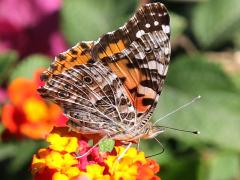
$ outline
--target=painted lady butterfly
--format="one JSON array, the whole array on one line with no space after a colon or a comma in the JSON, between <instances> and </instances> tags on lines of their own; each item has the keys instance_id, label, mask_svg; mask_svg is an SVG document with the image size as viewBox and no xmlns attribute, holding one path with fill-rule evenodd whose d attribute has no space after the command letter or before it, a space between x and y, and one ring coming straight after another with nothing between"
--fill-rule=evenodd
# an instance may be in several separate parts
<instances>
[{"instance_id":1,"label":"painted lady butterfly","mask_svg":"<svg viewBox=\"0 0 240 180\"><path fill-rule=\"evenodd\" d=\"M153 3L142 6L126 24L115 31L105 34L96 41L86 42L81 42L76 45L65 52L58 55L47 70L42 74L41 79L46 82L44 86L38 89L42 97L52 100L61 106L64 110L65 115L69 118L68 126L77 131L86 134L90 134L97 133L103 135L107 135L116 140L129 141L134 141L140 138L150 138L154 137L163 131L152 124L149 120L155 108L161 92L168 69L170 58L170 33L169 16L166 7L160 3Z\"/></svg>"}]
</instances>

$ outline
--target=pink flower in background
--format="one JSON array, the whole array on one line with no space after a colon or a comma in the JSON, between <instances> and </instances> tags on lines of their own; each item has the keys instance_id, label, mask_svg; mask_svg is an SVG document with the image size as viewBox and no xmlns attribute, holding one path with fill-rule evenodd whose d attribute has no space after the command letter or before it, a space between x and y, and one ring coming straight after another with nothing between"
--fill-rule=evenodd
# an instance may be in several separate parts
<instances>
[{"instance_id":1,"label":"pink flower in background","mask_svg":"<svg viewBox=\"0 0 240 180\"><path fill-rule=\"evenodd\" d=\"M5 89L4 91L4 89L0 87L0 104L2 104L6 101L7 97L7 93Z\"/></svg>"},{"instance_id":2,"label":"pink flower in background","mask_svg":"<svg viewBox=\"0 0 240 180\"><path fill-rule=\"evenodd\" d=\"M13 49L18 51L21 57L34 53L41 53L53 56L67 48L66 44L62 35L59 30L59 11L61 7L62 0L50 0L52 1L44 0L0 0L0 53L9 49Z\"/></svg>"}]
</instances>

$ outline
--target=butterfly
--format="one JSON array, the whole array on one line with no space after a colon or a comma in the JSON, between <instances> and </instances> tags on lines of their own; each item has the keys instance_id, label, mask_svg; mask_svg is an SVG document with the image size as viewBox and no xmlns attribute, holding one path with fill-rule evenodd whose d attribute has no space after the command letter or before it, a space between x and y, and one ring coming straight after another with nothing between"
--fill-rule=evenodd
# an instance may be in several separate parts
<instances>
[{"instance_id":1,"label":"butterfly","mask_svg":"<svg viewBox=\"0 0 240 180\"><path fill-rule=\"evenodd\" d=\"M96 41L84 41L79 43L65 52L58 54L48 69L41 75L41 79L45 81L45 85L39 88L38 91L42 97L53 101L62 107L64 113L69 119L67 124L71 129L84 134L97 134L110 136L112 139L130 142L138 140L140 138L152 138L164 131L153 124L150 119L158 101L167 74L171 51L170 42L170 18L166 8L162 3L151 3L143 6L121 27L115 31L107 33L102 36Z\"/></svg>"}]
</instances>

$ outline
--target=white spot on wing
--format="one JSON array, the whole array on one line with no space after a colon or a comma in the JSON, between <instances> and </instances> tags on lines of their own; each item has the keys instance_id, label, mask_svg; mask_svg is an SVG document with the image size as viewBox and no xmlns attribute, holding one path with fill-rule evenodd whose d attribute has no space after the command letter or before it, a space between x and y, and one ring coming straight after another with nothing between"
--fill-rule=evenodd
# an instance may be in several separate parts
<instances>
[{"instance_id":1,"label":"white spot on wing","mask_svg":"<svg viewBox=\"0 0 240 180\"><path fill-rule=\"evenodd\" d=\"M162 25L162 28L165 33L170 33L170 26L168 25Z\"/></svg>"},{"instance_id":2,"label":"white spot on wing","mask_svg":"<svg viewBox=\"0 0 240 180\"><path fill-rule=\"evenodd\" d=\"M154 21L154 25L156 26L160 24L159 23L158 21Z\"/></svg>"},{"instance_id":3,"label":"white spot on wing","mask_svg":"<svg viewBox=\"0 0 240 180\"><path fill-rule=\"evenodd\" d=\"M140 85L138 87L138 93L143 94L148 94L150 98L151 97L155 97L156 95L156 93L153 89Z\"/></svg>"},{"instance_id":4,"label":"white spot on wing","mask_svg":"<svg viewBox=\"0 0 240 180\"><path fill-rule=\"evenodd\" d=\"M146 28L150 28L151 26L148 22L145 26Z\"/></svg>"},{"instance_id":5,"label":"white spot on wing","mask_svg":"<svg viewBox=\"0 0 240 180\"><path fill-rule=\"evenodd\" d=\"M168 71L168 67L167 65L163 74L164 75L166 75Z\"/></svg>"},{"instance_id":6,"label":"white spot on wing","mask_svg":"<svg viewBox=\"0 0 240 180\"><path fill-rule=\"evenodd\" d=\"M164 70L164 65L160 63L158 65L158 73L161 75L165 75Z\"/></svg>"},{"instance_id":7,"label":"white spot on wing","mask_svg":"<svg viewBox=\"0 0 240 180\"><path fill-rule=\"evenodd\" d=\"M170 49L169 48L165 48L164 51L165 56L166 55L170 54Z\"/></svg>"},{"instance_id":8,"label":"white spot on wing","mask_svg":"<svg viewBox=\"0 0 240 180\"><path fill-rule=\"evenodd\" d=\"M136 54L135 57L135 58L140 59L144 59L146 55L144 54L146 53L140 52Z\"/></svg>"},{"instance_id":9,"label":"white spot on wing","mask_svg":"<svg viewBox=\"0 0 240 180\"><path fill-rule=\"evenodd\" d=\"M151 70L157 70L158 72L158 74L162 75L166 75L167 71L166 73L166 66L154 60L150 61L149 60L147 64L144 64L140 67L145 68L147 68Z\"/></svg>"},{"instance_id":10,"label":"white spot on wing","mask_svg":"<svg viewBox=\"0 0 240 180\"><path fill-rule=\"evenodd\" d=\"M136 37L139 38L144 34L145 34L145 31L144 30L140 30L136 33Z\"/></svg>"},{"instance_id":11,"label":"white spot on wing","mask_svg":"<svg viewBox=\"0 0 240 180\"><path fill-rule=\"evenodd\" d=\"M157 63L156 61L149 61L148 63L149 69L156 69Z\"/></svg>"}]
</instances>

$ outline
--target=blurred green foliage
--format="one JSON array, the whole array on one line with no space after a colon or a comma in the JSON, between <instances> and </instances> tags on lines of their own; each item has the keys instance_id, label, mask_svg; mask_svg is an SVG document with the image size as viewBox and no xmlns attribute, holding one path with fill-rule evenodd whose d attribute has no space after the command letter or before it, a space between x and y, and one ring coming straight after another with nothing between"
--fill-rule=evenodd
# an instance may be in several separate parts
<instances>
[{"instance_id":1,"label":"blurred green foliage","mask_svg":"<svg viewBox=\"0 0 240 180\"><path fill-rule=\"evenodd\" d=\"M8 78L8 77L11 72L12 67L13 67L16 62L18 57L17 58L17 53L13 51L9 51L9 52L1 54L0 55L0 83L1 83Z\"/></svg>"},{"instance_id":2,"label":"blurred green foliage","mask_svg":"<svg viewBox=\"0 0 240 180\"><path fill-rule=\"evenodd\" d=\"M61 13L62 17L62 26L65 36L70 44L72 45L76 44L79 40L96 40L98 37L107 32L115 29L122 25L134 11L137 5L137 1L128 1L106 0L101 1L91 0L72 0L70 1L64 1L63 8Z\"/></svg>"},{"instance_id":3,"label":"blurred green foliage","mask_svg":"<svg viewBox=\"0 0 240 180\"><path fill-rule=\"evenodd\" d=\"M17 78L18 77L23 77L27 78L32 79L34 73L37 69L42 68L47 68L49 66L50 58L48 57L47 56L34 54L35 55L31 55L24 59L16 66L14 72L11 74L10 79L11 80L13 80Z\"/></svg>"},{"instance_id":4,"label":"blurred green foliage","mask_svg":"<svg viewBox=\"0 0 240 180\"><path fill-rule=\"evenodd\" d=\"M212 0L191 2L179 0L177 1L163 1L170 12L172 32L172 44L179 44L172 51L172 58L167 79L159 103L152 120L156 120L173 110L189 101L197 95L201 95L202 99L185 109L159 122L159 124L187 130L199 130L201 134L195 135L169 130L158 137L161 141L165 149L165 153L154 157L161 164L160 177L164 180L194 180L221 180L240 179L240 77L240 72L226 73L225 68L208 57L208 51L236 53L240 47L240 0ZM133 13L138 5L139 1L95 0L64 0L61 12L61 30L69 44L73 45L82 40L95 40L104 33L111 31L122 25ZM14 179L27 170L32 154L43 144L29 140L18 142L17 140L9 143L0 142L0 167L4 171L5 178ZM18 56L16 52L11 51L0 55L0 82L5 84L17 77L31 77L34 71L40 67L47 67L50 62L48 57L35 54L23 59L17 63ZM140 146L149 155L162 151L161 146L154 140L144 141ZM194 45L196 51L192 52L181 46L181 37L187 38L190 46Z\"/></svg>"},{"instance_id":5,"label":"blurred green foliage","mask_svg":"<svg viewBox=\"0 0 240 180\"><path fill-rule=\"evenodd\" d=\"M193 31L198 41L203 48L211 48L220 46L225 42L232 39L234 34L239 31L240 21L239 0L220 0L222 1L216 0L210 0L200 4L193 10L193 16L192 21L193 27Z\"/></svg>"}]
</instances>

